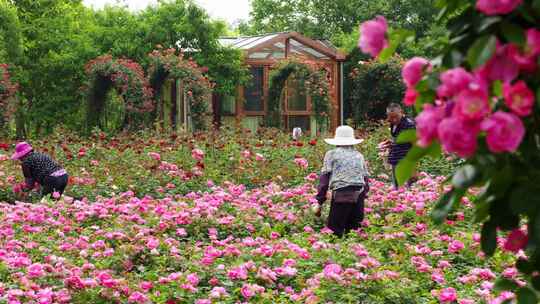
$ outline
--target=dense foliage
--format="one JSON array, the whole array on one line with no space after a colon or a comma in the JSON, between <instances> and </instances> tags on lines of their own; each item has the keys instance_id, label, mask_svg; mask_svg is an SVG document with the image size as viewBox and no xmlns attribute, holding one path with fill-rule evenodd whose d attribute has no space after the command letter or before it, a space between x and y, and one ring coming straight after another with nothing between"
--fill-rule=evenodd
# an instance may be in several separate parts
<instances>
[{"instance_id":1,"label":"dense foliage","mask_svg":"<svg viewBox=\"0 0 540 304\"><path fill-rule=\"evenodd\" d=\"M394 59L384 63L380 63L377 61L363 61L353 68L349 76L351 80L347 102L349 102L352 109L353 120L357 124L362 124L372 120L380 120L386 118L386 108L389 103L401 103L405 90L405 86L401 78L401 70L403 63L399 57L395 57Z\"/></svg>"},{"instance_id":2,"label":"dense foliage","mask_svg":"<svg viewBox=\"0 0 540 304\"><path fill-rule=\"evenodd\" d=\"M538 190L540 154L540 114L538 64L540 52L540 30L537 25L540 18L540 7L537 1L443 1L438 2L441 9L441 17L449 16L448 28L452 38L432 63L422 58L413 58L406 63L403 70L403 78L408 87L405 102L423 111L417 118L418 134L405 134L401 140L415 142L416 146L399 165L398 179L401 183L409 177L416 161L426 154L438 155L442 146L444 151L466 159L466 163L456 171L451 180L452 187L439 201L433 213L436 222L442 222L447 215L455 210L460 200L471 187L481 186L483 190L475 199L475 220L482 223L482 249L488 255L493 255L497 247L497 236L499 231L506 233L512 242L506 248L513 251L525 250L525 254L520 256L516 266L527 278L526 286L510 280L500 280L501 287L517 292L519 303L537 303L540 286L540 233L539 229L540 209L534 195ZM386 25L381 18L362 25L365 43L360 46L376 47L389 36L378 31ZM388 49L394 48L399 40L403 40L398 31L393 31Z\"/></svg>"},{"instance_id":3,"label":"dense foliage","mask_svg":"<svg viewBox=\"0 0 540 304\"><path fill-rule=\"evenodd\" d=\"M97 11L84 7L80 1L14 1L0 0L0 44L9 46L0 48L0 63L13 64L14 76L20 85L20 92L17 107L17 132L19 137L50 132L61 124L71 129L85 130L85 112L79 110L85 106L85 97L80 89L86 78L84 67L87 62L99 56L110 54L115 58L126 58L139 63L145 69L149 63L148 54L157 46L180 48L186 52L192 52L194 60L209 68L208 74L211 81L216 84L216 90L223 94L234 94L236 85L245 81L247 74L239 51L221 47L216 39L227 32L223 22L211 21L204 10L189 0L167 0L139 12L132 12L120 6L109 6Z\"/></svg>"},{"instance_id":4,"label":"dense foliage","mask_svg":"<svg viewBox=\"0 0 540 304\"><path fill-rule=\"evenodd\" d=\"M0 246L0 300L47 303L237 303L317 303L321 302L362 303L472 303L479 298L494 304L515 296L510 293L498 294L492 287L497 274L522 282L512 265L515 259L512 254L500 253L493 259L485 259L480 250L479 235L472 232L477 227L468 223L474 212L469 208L441 226L431 224L427 215L441 191L440 182L444 179L422 174L421 179L411 191L393 191L384 175L373 175L371 192L366 204L367 217L363 229L337 241L312 214L314 187L324 153L329 147L321 142L307 138L294 142L285 134L270 129L258 134L248 134L240 130L223 130L219 133L150 136L144 133L109 138L104 133L96 133L90 141L66 134L32 142L34 146L55 156L68 170L71 176L67 195L58 202L0 204L1 233ZM35 200L9 188L22 180L19 166L0 155L2 201ZM387 129L370 134L359 148L370 161L370 168L378 162L376 144ZM463 198L463 205L470 206L470 199Z\"/></svg>"}]
</instances>

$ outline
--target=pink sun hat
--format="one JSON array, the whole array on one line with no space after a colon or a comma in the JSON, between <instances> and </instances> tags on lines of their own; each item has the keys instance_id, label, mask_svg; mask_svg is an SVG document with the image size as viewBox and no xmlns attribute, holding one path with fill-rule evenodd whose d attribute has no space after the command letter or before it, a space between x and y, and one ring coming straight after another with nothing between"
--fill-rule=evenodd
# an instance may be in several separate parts
<instances>
[{"instance_id":1,"label":"pink sun hat","mask_svg":"<svg viewBox=\"0 0 540 304\"><path fill-rule=\"evenodd\" d=\"M12 155L11 159L13 160L17 160L23 157L33 150L33 149L30 144L29 144L26 142L21 142L17 144L15 148L15 153Z\"/></svg>"}]
</instances>

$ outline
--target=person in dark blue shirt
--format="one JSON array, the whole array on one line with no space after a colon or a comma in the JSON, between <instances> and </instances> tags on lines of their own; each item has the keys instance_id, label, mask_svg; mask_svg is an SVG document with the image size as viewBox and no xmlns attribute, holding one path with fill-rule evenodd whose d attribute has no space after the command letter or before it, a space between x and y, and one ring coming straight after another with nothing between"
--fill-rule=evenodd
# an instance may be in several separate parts
<instances>
[{"instance_id":1,"label":"person in dark blue shirt","mask_svg":"<svg viewBox=\"0 0 540 304\"><path fill-rule=\"evenodd\" d=\"M414 120L405 115L401 106L395 103L391 103L387 108L387 119L390 124L390 129L392 140L387 142L387 145L390 149L388 157L388 162L392 167L392 178L395 189L398 189L398 185L396 177L396 166L407 154L412 147L411 143L403 143L401 144L397 143L397 139L401 133L406 130L415 129L416 127ZM407 182L407 186L410 186L414 179L414 178Z\"/></svg>"}]
</instances>

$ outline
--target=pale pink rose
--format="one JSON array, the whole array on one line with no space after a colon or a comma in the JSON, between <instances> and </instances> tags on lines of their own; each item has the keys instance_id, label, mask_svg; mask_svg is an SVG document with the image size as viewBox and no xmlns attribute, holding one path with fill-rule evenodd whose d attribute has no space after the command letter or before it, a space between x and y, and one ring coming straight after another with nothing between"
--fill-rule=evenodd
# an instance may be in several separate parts
<instances>
[{"instance_id":1,"label":"pale pink rose","mask_svg":"<svg viewBox=\"0 0 540 304\"><path fill-rule=\"evenodd\" d=\"M515 278L517 276L518 272L518 270L514 267L509 267L511 268L507 268L502 272L503 277L508 278Z\"/></svg>"},{"instance_id":2,"label":"pale pink rose","mask_svg":"<svg viewBox=\"0 0 540 304\"><path fill-rule=\"evenodd\" d=\"M416 121L418 141L418 145L422 147L426 147L430 145L433 140L437 139L438 135L437 129L439 124L443 118L443 109L440 107L434 106L431 104L425 104L422 112L416 117Z\"/></svg>"},{"instance_id":3,"label":"pale pink rose","mask_svg":"<svg viewBox=\"0 0 540 304\"><path fill-rule=\"evenodd\" d=\"M469 157L473 155L477 148L477 136L479 133L479 129L477 125L464 122L456 118L452 117L444 119L439 125L438 130L438 136L445 151L449 153L455 153L461 157Z\"/></svg>"},{"instance_id":4,"label":"pale pink rose","mask_svg":"<svg viewBox=\"0 0 540 304\"><path fill-rule=\"evenodd\" d=\"M404 96L403 103L404 104L408 106L411 106L415 104L417 99L419 95L417 91L413 88L407 88L407 89Z\"/></svg>"},{"instance_id":5,"label":"pale pink rose","mask_svg":"<svg viewBox=\"0 0 540 304\"><path fill-rule=\"evenodd\" d=\"M155 152L150 152L149 151L148 156L155 160L159 161L161 158L160 154Z\"/></svg>"},{"instance_id":6,"label":"pale pink rose","mask_svg":"<svg viewBox=\"0 0 540 304\"><path fill-rule=\"evenodd\" d=\"M512 48L510 44L502 45L497 42L496 51L492 58L485 64L481 67L477 71L481 78L485 79L489 81L494 81L499 80L504 83L511 82L518 76L519 70L519 65L514 59L512 52Z\"/></svg>"},{"instance_id":7,"label":"pale pink rose","mask_svg":"<svg viewBox=\"0 0 540 304\"><path fill-rule=\"evenodd\" d=\"M512 85L508 84L504 84L503 91L505 103L509 109L517 115L522 117L530 115L534 106L535 99L534 92L532 92L524 81L521 80Z\"/></svg>"},{"instance_id":8,"label":"pale pink rose","mask_svg":"<svg viewBox=\"0 0 540 304\"><path fill-rule=\"evenodd\" d=\"M56 199L60 198L60 196L61 196L59 192L55 191L54 191L52 195L53 198Z\"/></svg>"},{"instance_id":9,"label":"pale pink rose","mask_svg":"<svg viewBox=\"0 0 540 304\"><path fill-rule=\"evenodd\" d=\"M131 303L147 303L149 299L148 298L147 296L140 292L133 292L128 299L128 302Z\"/></svg>"},{"instance_id":10,"label":"pale pink rose","mask_svg":"<svg viewBox=\"0 0 540 304\"><path fill-rule=\"evenodd\" d=\"M38 278L44 276L45 274L43 267L43 265L38 263L35 263L27 267L27 273L29 278Z\"/></svg>"},{"instance_id":11,"label":"pale pink rose","mask_svg":"<svg viewBox=\"0 0 540 304\"><path fill-rule=\"evenodd\" d=\"M474 300L468 299L460 299L459 301L458 299L458 304L474 304L475 302Z\"/></svg>"},{"instance_id":12,"label":"pale pink rose","mask_svg":"<svg viewBox=\"0 0 540 304\"><path fill-rule=\"evenodd\" d=\"M251 157L251 152L249 150L245 150L241 152L242 157L246 159L252 158Z\"/></svg>"},{"instance_id":13,"label":"pale pink rose","mask_svg":"<svg viewBox=\"0 0 540 304\"><path fill-rule=\"evenodd\" d=\"M156 248L159 247L160 242L159 239L151 237L147 240L146 245L146 247L151 250Z\"/></svg>"},{"instance_id":14,"label":"pale pink rose","mask_svg":"<svg viewBox=\"0 0 540 304\"><path fill-rule=\"evenodd\" d=\"M204 152L202 150L198 149L193 149L191 153L192 153L192 158L198 161L201 161L204 157Z\"/></svg>"},{"instance_id":15,"label":"pale pink rose","mask_svg":"<svg viewBox=\"0 0 540 304\"><path fill-rule=\"evenodd\" d=\"M451 287L450 288L446 288L441 290L438 297L440 302L443 303L451 303L457 300L457 294L455 289Z\"/></svg>"},{"instance_id":16,"label":"pale pink rose","mask_svg":"<svg viewBox=\"0 0 540 304\"><path fill-rule=\"evenodd\" d=\"M195 304L212 304L212 301L209 299L200 299L196 300Z\"/></svg>"},{"instance_id":17,"label":"pale pink rose","mask_svg":"<svg viewBox=\"0 0 540 304\"><path fill-rule=\"evenodd\" d=\"M453 110L453 115L458 118L465 121L477 121L481 120L487 116L490 112L489 98L487 93L482 89L466 89L459 94L456 99L456 103Z\"/></svg>"},{"instance_id":18,"label":"pale pink rose","mask_svg":"<svg viewBox=\"0 0 540 304\"><path fill-rule=\"evenodd\" d=\"M265 158L262 154L258 153L255 154L255 159L258 161L264 161L265 159Z\"/></svg>"},{"instance_id":19,"label":"pale pink rose","mask_svg":"<svg viewBox=\"0 0 540 304\"><path fill-rule=\"evenodd\" d=\"M525 128L520 118L514 114L498 111L490 117L482 122L481 129L487 133L487 138L486 138L489 150L494 153L513 152L517 150L525 134Z\"/></svg>"},{"instance_id":20,"label":"pale pink rose","mask_svg":"<svg viewBox=\"0 0 540 304\"><path fill-rule=\"evenodd\" d=\"M383 49L385 49L389 44L387 37L388 26L385 17L379 16L374 19L363 23L360 26L360 37L358 45L362 52L372 55L373 57L377 57Z\"/></svg>"},{"instance_id":21,"label":"pale pink rose","mask_svg":"<svg viewBox=\"0 0 540 304\"><path fill-rule=\"evenodd\" d=\"M483 13L487 15L496 15L509 14L521 4L523 0L477 0L476 5L476 9Z\"/></svg>"},{"instance_id":22,"label":"pale pink rose","mask_svg":"<svg viewBox=\"0 0 540 304\"><path fill-rule=\"evenodd\" d=\"M198 274L192 273L190 275L189 273L186 277L187 280L191 285L196 286L199 284L199 279L197 275Z\"/></svg>"},{"instance_id":23,"label":"pale pink rose","mask_svg":"<svg viewBox=\"0 0 540 304\"><path fill-rule=\"evenodd\" d=\"M304 169L307 169L308 167L308 161L306 159L302 158L295 158L295 160L294 160L296 164Z\"/></svg>"},{"instance_id":24,"label":"pale pink rose","mask_svg":"<svg viewBox=\"0 0 540 304\"><path fill-rule=\"evenodd\" d=\"M323 271L324 277L328 279L332 279L339 280L341 279L341 275L342 271L343 271L341 266L337 264L328 264L330 265L326 265Z\"/></svg>"},{"instance_id":25,"label":"pale pink rose","mask_svg":"<svg viewBox=\"0 0 540 304\"><path fill-rule=\"evenodd\" d=\"M405 83L409 88L414 87L421 79L425 71L430 69L430 65L429 61L423 58L419 57L414 57L406 62L402 70L402 76Z\"/></svg>"},{"instance_id":26,"label":"pale pink rose","mask_svg":"<svg viewBox=\"0 0 540 304\"><path fill-rule=\"evenodd\" d=\"M464 248L464 244L461 242L457 240L455 240L451 242L448 247L448 252L451 253L456 253L460 251Z\"/></svg>"},{"instance_id":27,"label":"pale pink rose","mask_svg":"<svg viewBox=\"0 0 540 304\"><path fill-rule=\"evenodd\" d=\"M445 71L440 75L441 85L437 89L437 95L442 98L445 97L450 98L458 94L465 89L469 87L469 84L474 81L474 76L463 68L459 67Z\"/></svg>"},{"instance_id":28,"label":"pale pink rose","mask_svg":"<svg viewBox=\"0 0 540 304\"><path fill-rule=\"evenodd\" d=\"M528 242L528 236L523 231L519 229L515 229L509 234L506 241L504 245L504 249L508 251L515 252L517 252L522 249L525 248Z\"/></svg>"}]
</instances>

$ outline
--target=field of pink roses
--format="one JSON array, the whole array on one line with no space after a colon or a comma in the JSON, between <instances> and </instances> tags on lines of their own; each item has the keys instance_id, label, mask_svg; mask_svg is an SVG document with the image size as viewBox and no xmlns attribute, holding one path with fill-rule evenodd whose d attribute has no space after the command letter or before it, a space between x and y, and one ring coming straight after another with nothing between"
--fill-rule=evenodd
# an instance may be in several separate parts
<instances>
[{"instance_id":1,"label":"field of pink roses","mask_svg":"<svg viewBox=\"0 0 540 304\"><path fill-rule=\"evenodd\" d=\"M375 172L366 206L366 219L362 228L343 239L335 239L324 226L324 221L313 216L314 195L318 168L327 146L320 141L309 139L293 142L284 134L270 130L256 136L227 131L194 136L187 135L155 136L144 134L111 138L97 133L90 139L52 137L46 140L31 142L38 149L50 153L64 165L70 174L70 186L60 202L39 201L35 196L21 193L18 185L22 180L20 169L7 157L12 150L10 143L2 143L0 155L0 297L0 303L356 303L502 303L515 297L511 292L497 292L496 278L502 276L523 285L513 263L524 252L518 251L520 235L499 235L498 243L502 250L489 260L482 255L477 225L471 225L473 191L463 198L459 210L441 226L431 224L428 214L437 198L448 188L443 185L444 178L424 172L411 190L392 190L377 158L376 141L368 137L365 145L359 147L369 160Z\"/></svg>"}]
</instances>

